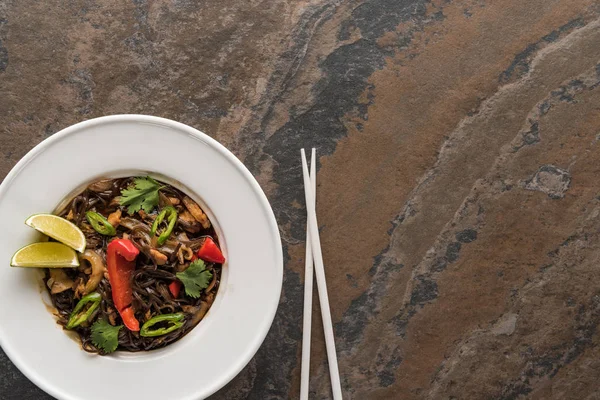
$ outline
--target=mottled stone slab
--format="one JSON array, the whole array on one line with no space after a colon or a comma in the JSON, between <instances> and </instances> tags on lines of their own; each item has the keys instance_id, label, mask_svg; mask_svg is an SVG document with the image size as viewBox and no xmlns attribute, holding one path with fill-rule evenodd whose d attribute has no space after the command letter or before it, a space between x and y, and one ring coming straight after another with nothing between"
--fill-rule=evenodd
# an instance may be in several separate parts
<instances>
[{"instance_id":1,"label":"mottled stone slab","mask_svg":"<svg viewBox=\"0 0 600 400\"><path fill-rule=\"evenodd\" d=\"M270 198L280 226L286 259L284 285L279 312L264 344L244 371L212 399L297 399L299 387L305 223L299 147L319 148L318 212L345 399L597 399L600 368L598 327L600 318L600 7L595 0L445 0L269 1L111 0L0 0L0 178L34 145L74 122L106 114L143 113L175 119L207 132L230 148L253 172ZM311 399L331 399L318 305L314 300ZM28 381L0 351L0 399L50 399Z\"/></svg>"}]
</instances>

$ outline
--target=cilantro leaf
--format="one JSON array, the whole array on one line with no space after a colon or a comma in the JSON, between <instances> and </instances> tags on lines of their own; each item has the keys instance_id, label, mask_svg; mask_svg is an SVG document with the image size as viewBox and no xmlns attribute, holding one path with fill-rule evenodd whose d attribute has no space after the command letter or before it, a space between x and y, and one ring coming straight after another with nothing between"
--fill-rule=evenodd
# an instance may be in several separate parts
<instances>
[{"instance_id":1,"label":"cilantro leaf","mask_svg":"<svg viewBox=\"0 0 600 400\"><path fill-rule=\"evenodd\" d=\"M128 206L128 213L133 214L143 208L148 213L150 213L154 207L158 205L159 201L159 196L158 192L161 187L160 183L150 177L140 177L134 179L134 184L128 188L121 191L120 205Z\"/></svg>"},{"instance_id":2,"label":"cilantro leaf","mask_svg":"<svg viewBox=\"0 0 600 400\"><path fill-rule=\"evenodd\" d=\"M110 325L105 319L99 319L92 325L91 330L91 339L93 344L104 351L104 353L111 353L115 351L118 345L118 337L119 331L124 325L114 326Z\"/></svg>"},{"instance_id":3,"label":"cilantro leaf","mask_svg":"<svg viewBox=\"0 0 600 400\"><path fill-rule=\"evenodd\" d=\"M202 290L207 288L212 278L212 273L205 269L205 262L199 259L192 262L186 270L176 274L177 278L184 284L186 294L193 298L199 298Z\"/></svg>"}]
</instances>

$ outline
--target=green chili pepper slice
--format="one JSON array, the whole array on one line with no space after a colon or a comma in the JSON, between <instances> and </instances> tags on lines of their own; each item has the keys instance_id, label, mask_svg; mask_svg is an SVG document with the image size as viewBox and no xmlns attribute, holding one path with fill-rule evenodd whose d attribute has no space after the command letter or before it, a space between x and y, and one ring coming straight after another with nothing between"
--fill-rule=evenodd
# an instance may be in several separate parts
<instances>
[{"instance_id":1,"label":"green chili pepper slice","mask_svg":"<svg viewBox=\"0 0 600 400\"><path fill-rule=\"evenodd\" d=\"M94 230L103 235L112 236L116 235L116 230L108 221L105 217L100 214L96 212L90 211L86 211L86 218L91 225L94 229Z\"/></svg>"},{"instance_id":2,"label":"green chili pepper slice","mask_svg":"<svg viewBox=\"0 0 600 400\"><path fill-rule=\"evenodd\" d=\"M81 298L71 313L67 324L65 329L72 329L80 325L88 319L99 307L102 299L101 295L97 292L93 292ZM89 303L92 304L84 311L84 307Z\"/></svg>"},{"instance_id":3,"label":"green chili pepper slice","mask_svg":"<svg viewBox=\"0 0 600 400\"><path fill-rule=\"evenodd\" d=\"M178 216L177 212L175 208L171 206L166 206L168 207L163 208L155 220L151 228L150 234L154 236L157 232L159 226L167 216L168 223L167 227L159 236L157 241L158 245L164 244L173 231Z\"/></svg>"},{"instance_id":4,"label":"green chili pepper slice","mask_svg":"<svg viewBox=\"0 0 600 400\"><path fill-rule=\"evenodd\" d=\"M164 335L182 327L184 323L185 315L184 313L175 313L173 314L164 314L156 316L145 322L141 328L140 335L144 337L152 337ZM162 328L159 328L152 330L151 327L161 322L166 322L170 324L170 326Z\"/></svg>"}]
</instances>

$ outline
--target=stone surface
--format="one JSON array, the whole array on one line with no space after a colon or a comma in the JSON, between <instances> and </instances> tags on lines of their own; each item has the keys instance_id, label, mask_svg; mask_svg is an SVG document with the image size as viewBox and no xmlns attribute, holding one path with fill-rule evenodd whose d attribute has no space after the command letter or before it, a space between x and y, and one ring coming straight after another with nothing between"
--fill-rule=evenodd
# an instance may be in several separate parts
<instances>
[{"instance_id":1,"label":"stone surface","mask_svg":"<svg viewBox=\"0 0 600 400\"><path fill-rule=\"evenodd\" d=\"M600 178L600 7L596 0L300 0L296 1L86 0L0 0L0 178L35 144L74 122L110 113L143 113L171 118L203 130L229 147L257 177L272 203L281 229L286 261L283 294L275 322L263 346L242 373L211 399L297 399L299 386L305 224L299 147L319 148L318 211L345 399L597 399L600 370ZM318 305L314 300L311 399L331 399ZM48 399L0 353L0 399Z\"/></svg>"}]
</instances>

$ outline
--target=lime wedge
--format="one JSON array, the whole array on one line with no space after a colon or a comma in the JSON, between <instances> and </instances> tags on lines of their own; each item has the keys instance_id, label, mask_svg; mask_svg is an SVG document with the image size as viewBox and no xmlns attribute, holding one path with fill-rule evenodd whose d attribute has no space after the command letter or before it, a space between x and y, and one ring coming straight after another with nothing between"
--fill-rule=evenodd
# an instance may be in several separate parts
<instances>
[{"instance_id":1,"label":"lime wedge","mask_svg":"<svg viewBox=\"0 0 600 400\"><path fill-rule=\"evenodd\" d=\"M28 245L18 250L13 256L10 264L14 267L29 267L52 268L56 268L79 267L79 261L76 252L71 248L63 244L55 242L41 242Z\"/></svg>"},{"instance_id":2,"label":"lime wedge","mask_svg":"<svg viewBox=\"0 0 600 400\"><path fill-rule=\"evenodd\" d=\"M51 214L36 214L26 219L25 224L62 243L80 252L84 252L86 245L86 240L84 234L77 226L65 219Z\"/></svg>"}]
</instances>

